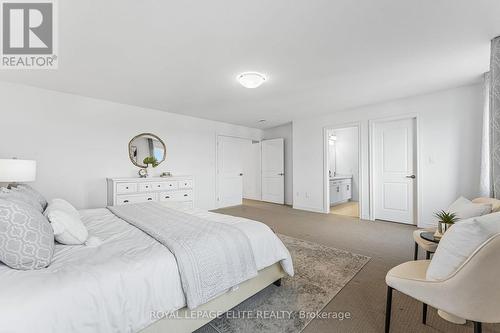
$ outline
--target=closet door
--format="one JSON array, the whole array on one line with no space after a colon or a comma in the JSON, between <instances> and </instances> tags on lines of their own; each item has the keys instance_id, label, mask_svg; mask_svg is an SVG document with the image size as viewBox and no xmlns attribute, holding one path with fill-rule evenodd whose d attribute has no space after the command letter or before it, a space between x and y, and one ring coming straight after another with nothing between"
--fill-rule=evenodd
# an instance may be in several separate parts
<instances>
[{"instance_id":1,"label":"closet door","mask_svg":"<svg viewBox=\"0 0 500 333\"><path fill-rule=\"evenodd\" d=\"M263 140L261 144L262 154L262 200L273 203L284 204L284 138L277 138L279 139Z\"/></svg>"},{"instance_id":2,"label":"closet door","mask_svg":"<svg viewBox=\"0 0 500 333\"><path fill-rule=\"evenodd\" d=\"M374 213L374 218L383 220L411 224L415 224L414 211L416 204L415 185L416 171L416 153L415 144L416 142L415 119L413 118L399 120L378 122L374 123L373 130L373 155Z\"/></svg>"},{"instance_id":3,"label":"closet door","mask_svg":"<svg viewBox=\"0 0 500 333\"><path fill-rule=\"evenodd\" d=\"M242 151L245 151L245 145L251 145L251 141L238 138L223 136L218 136L217 141L217 183L218 193L217 197L218 207L225 207L238 205L242 205L243 191L243 164Z\"/></svg>"}]
</instances>

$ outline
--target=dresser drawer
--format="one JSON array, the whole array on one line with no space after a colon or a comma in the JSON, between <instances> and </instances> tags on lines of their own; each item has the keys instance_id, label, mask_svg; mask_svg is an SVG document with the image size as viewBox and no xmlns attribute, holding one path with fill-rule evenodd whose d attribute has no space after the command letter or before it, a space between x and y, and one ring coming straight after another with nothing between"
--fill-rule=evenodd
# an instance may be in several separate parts
<instances>
[{"instance_id":1,"label":"dresser drawer","mask_svg":"<svg viewBox=\"0 0 500 333\"><path fill-rule=\"evenodd\" d=\"M133 193L137 192L137 184L135 183L117 183L116 186L116 193L118 194L122 194Z\"/></svg>"},{"instance_id":2,"label":"dresser drawer","mask_svg":"<svg viewBox=\"0 0 500 333\"><path fill-rule=\"evenodd\" d=\"M116 197L116 205L122 205L126 204L139 203L153 201L157 201L157 195L156 193L153 193L149 194L128 195L120 195Z\"/></svg>"},{"instance_id":3,"label":"dresser drawer","mask_svg":"<svg viewBox=\"0 0 500 333\"><path fill-rule=\"evenodd\" d=\"M165 182L152 182L151 185L151 190L155 191L166 190L169 184Z\"/></svg>"},{"instance_id":4,"label":"dresser drawer","mask_svg":"<svg viewBox=\"0 0 500 333\"><path fill-rule=\"evenodd\" d=\"M173 190L178 189L178 181L165 181L167 182L162 182L163 188L165 190Z\"/></svg>"},{"instance_id":5,"label":"dresser drawer","mask_svg":"<svg viewBox=\"0 0 500 333\"><path fill-rule=\"evenodd\" d=\"M184 191L180 191L164 192L160 193L160 201L192 201L193 194L193 190L188 190Z\"/></svg>"},{"instance_id":6,"label":"dresser drawer","mask_svg":"<svg viewBox=\"0 0 500 333\"><path fill-rule=\"evenodd\" d=\"M192 180L180 180L178 183L180 189L191 189L193 187L193 183Z\"/></svg>"},{"instance_id":7,"label":"dresser drawer","mask_svg":"<svg viewBox=\"0 0 500 333\"><path fill-rule=\"evenodd\" d=\"M153 190L154 190L154 184L149 182L145 182L143 183L139 183L138 186L138 192L149 192Z\"/></svg>"}]
</instances>

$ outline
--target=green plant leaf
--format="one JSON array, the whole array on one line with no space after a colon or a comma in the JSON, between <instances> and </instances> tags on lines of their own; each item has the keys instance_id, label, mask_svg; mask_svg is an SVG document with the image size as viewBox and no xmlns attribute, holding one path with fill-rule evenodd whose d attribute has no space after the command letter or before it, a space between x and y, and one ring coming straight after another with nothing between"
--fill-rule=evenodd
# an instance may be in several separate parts
<instances>
[{"instance_id":1,"label":"green plant leaf","mask_svg":"<svg viewBox=\"0 0 500 333\"><path fill-rule=\"evenodd\" d=\"M438 217L439 222L447 224L452 224L456 223L459 219L456 215L455 213L449 212L442 210L433 214L437 219Z\"/></svg>"},{"instance_id":2,"label":"green plant leaf","mask_svg":"<svg viewBox=\"0 0 500 333\"><path fill-rule=\"evenodd\" d=\"M159 164L157 160L154 156L151 156L144 158L143 163L147 165L152 165L152 167L157 167Z\"/></svg>"}]
</instances>

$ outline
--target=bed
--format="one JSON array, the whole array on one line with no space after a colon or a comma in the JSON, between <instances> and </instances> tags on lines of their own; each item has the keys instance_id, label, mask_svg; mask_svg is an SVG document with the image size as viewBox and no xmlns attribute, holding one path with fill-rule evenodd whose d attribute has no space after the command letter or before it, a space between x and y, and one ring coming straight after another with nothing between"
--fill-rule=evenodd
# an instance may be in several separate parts
<instances>
[{"instance_id":1,"label":"bed","mask_svg":"<svg viewBox=\"0 0 500 333\"><path fill-rule=\"evenodd\" d=\"M87 246L56 245L54 259L50 266L42 270L26 271L14 270L0 264L0 331L16 332L190 332L210 321L209 317L180 319L192 310L186 308L186 300L175 256L163 245L145 233L114 214L109 210L105 208L79 211L92 239ZM293 268L289 252L273 232L265 225L255 221L198 210L185 210L184 212L216 223L229 224L239 229L248 237L258 271L257 276L242 283L207 303L197 307L196 311L206 310L224 312L281 278L286 272L293 275ZM175 317L160 317L166 313L176 313Z\"/></svg>"}]
</instances>

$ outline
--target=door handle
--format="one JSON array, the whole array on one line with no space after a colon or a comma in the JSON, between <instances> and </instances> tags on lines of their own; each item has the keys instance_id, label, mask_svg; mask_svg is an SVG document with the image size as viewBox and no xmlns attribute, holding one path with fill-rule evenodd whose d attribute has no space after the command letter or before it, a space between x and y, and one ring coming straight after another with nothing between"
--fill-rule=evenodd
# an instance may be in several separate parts
<instances>
[{"instance_id":1,"label":"door handle","mask_svg":"<svg viewBox=\"0 0 500 333\"><path fill-rule=\"evenodd\" d=\"M406 176L406 178L409 178L414 179L417 177L414 175L409 175L411 176Z\"/></svg>"},{"instance_id":2,"label":"door handle","mask_svg":"<svg viewBox=\"0 0 500 333\"><path fill-rule=\"evenodd\" d=\"M281 176L284 176L284 173L280 173L277 175Z\"/></svg>"}]
</instances>

